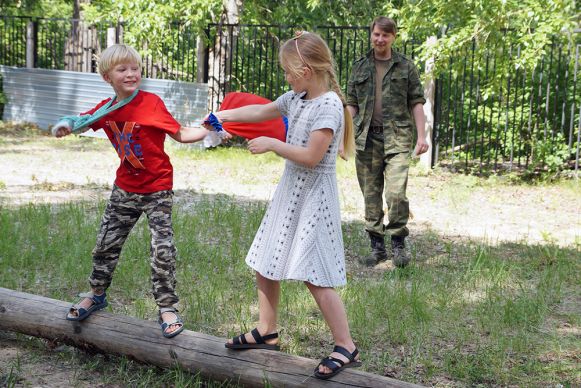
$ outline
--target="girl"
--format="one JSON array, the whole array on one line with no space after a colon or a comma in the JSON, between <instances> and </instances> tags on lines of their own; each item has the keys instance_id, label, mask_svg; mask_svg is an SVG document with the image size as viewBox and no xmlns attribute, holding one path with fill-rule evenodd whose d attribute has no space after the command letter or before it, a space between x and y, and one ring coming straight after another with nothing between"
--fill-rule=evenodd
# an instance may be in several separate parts
<instances>
[{"instance_id":1,"label":"girl","mask_svg":"<svg viewBox=\"0 0 581 388\"><path fill-rule=\"evenodd\" d=\"M314 371L316 378L327 379L339 373L343 368L360 366L358 351L351 337L344 306L334 287L346 284L346 276L335 163L339 149L343 143L347 155L354 149L351 117L345 110L345 105L335 74L333 58L327 45L318 34L302 32L283 44L280 50L279 59L292 90L279 97L276 101L265 105L253 105L215 113L219 121L257 122L287 116L289 125L286 142L267 137L259 137L249 141L248 148L254 155L271 151L286 159L285 170L246 258L246 263L256 271L259 306L259 322L256 329L229 340L225 346L231 349L251 349L256 348L278 350L277 315L281 279L291 279L303 281L313 296L330 328L336 344L330 356L323 359Z\"/></svg>"}]
</instances>

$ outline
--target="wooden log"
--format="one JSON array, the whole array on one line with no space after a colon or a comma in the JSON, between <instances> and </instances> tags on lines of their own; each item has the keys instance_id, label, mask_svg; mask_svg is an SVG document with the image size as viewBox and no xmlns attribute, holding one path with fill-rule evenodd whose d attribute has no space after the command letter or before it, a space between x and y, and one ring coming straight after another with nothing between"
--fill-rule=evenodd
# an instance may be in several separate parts
<instances>
[{"instance_id":1,"label":"wooden log","mask_svg":"<svg viewBox=\"0 0 581 388\"><path fill-rule=\"evenodd\" d=\"M230 380L246 386L323 387L340 386L365 387L418 387L412 384L352 369L347 369L332 379L324 381L313 377L312 372L319 361L278 352L262 350L238 351L229 350L224 347L224 339L192 331L186 330L173 339L163 338L158 323L100 311L80 323L65 320L65 314L71 303L7 289L0 287L0 330L12 331L43 338L94 351L123 355L136 360L164 368L172 367L176 365L192 373L199 373L206 378L216 380Z\"/></svg>"}]
</instances>

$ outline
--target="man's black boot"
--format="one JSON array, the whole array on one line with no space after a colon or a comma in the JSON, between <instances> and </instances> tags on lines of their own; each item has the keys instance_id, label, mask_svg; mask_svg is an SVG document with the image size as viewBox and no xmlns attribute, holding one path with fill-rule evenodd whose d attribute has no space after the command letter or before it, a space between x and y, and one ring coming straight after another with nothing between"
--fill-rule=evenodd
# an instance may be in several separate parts
<instances>
[{"instance_id":1,"label":"man's black boot","mask_svg":"<svg viewBox=\"0 0 581 388\"><path fill-rule=\"evenodd\" d=\"M410 260L406 253L405 246L405 236L391 236L391 241L393 256L393 262L396 267L403 268L409 264Z\"/></svg>"},{"instance_id":2,"label":"man's black boot","mask_svg":"<svg viewBox=\"0 0 581 388\"><path fill-rule=\"evenodd\" d=\"M384 240L384 236L371 233L369 233L370 240L371 244L371 256L362 259L360 262L365 265L371 267L376 265L388 259L388 255L386 249Z\"/></svg>"}]
</instances>

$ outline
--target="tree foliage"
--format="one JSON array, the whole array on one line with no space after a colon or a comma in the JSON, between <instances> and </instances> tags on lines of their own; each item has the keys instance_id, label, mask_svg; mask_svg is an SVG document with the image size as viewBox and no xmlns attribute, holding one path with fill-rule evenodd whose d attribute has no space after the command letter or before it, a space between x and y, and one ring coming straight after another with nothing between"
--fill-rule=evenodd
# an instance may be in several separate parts
<instances>
[{"instance_id":1,"label":"tree foliage","mask_svg":"<svg viewBox=\"0 0 581 388\"><path fill-rule=\"evenodd\" d=\"M122 22L126 32L124 39L127 43L135 45L147 41L147 48L141 47L145 51L160 51L164 41L168 39L167 31L174 29L178 26L182 28L191 28L201 33L210 19L220 12L220 2L215 0L93 0L90 5L84 6L84 17L91 22L99 22L103 21Z\"/></svg>"},{"instance_id":2,"label":"tree foliage","mask_svg":"<svg viewBox=\"0 0 581 388\"><path fill-rule=\"evenodd\" d=\"M69 18L72 14L72 2L69 0L0 0L0 11L3 16L21 16L44 17L60 17Z\"/></svg>"},{"instance_id":3,"label":"tree foliage","mask_svg":"<svg viewBox=\"0 0 581 388\"><path fill-rule=\"evenodd\" d=\"M423 58L432 57L444 62L457 51L474 43L481 49L488 49L500 43L510 46L520 47L520 56L512 61L513 65L519 67L525 66L532 69L554 36L558 36L565 40L574 39L573 30L579 26L579 12L575 7L575 0L407 0L399 10L387 10L397 16L404 34L434 35L439 34L440 38L437 45L431 47L425 46L421 48Z\"/></svg>"},{"instance_id":4,"label":"tree foliage","mask_svg":"<svg viewBox=\"0 0 581 388\"><path fill-rule=\"evenodd\" d=\"M368 25L374 16L382 14L385 9L386 1L374 0L362 0L358 1L346 0L283 0L279 1L263 0L245 2L245 11L242 17L244 23L278 24L303 26L305 28L311 28L315 26L357 26ZM394 8L400 6L403 0L388 2Z\"/></svg>"}]
</instances>

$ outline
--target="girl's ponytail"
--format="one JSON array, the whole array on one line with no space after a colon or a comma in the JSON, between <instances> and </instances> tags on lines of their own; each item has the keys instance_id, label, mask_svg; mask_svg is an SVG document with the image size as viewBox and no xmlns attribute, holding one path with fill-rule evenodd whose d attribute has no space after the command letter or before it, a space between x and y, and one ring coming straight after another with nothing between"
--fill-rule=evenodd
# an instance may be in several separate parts
<instances>
[{"instance_id":1,"label":"girl's ponytail","mask_svg":"<svg viewBox=\"0 0 581 388\"><path fill-rule=\"evenodd\" d=\"M335 73L332 68L328 70L329 75L329 79L331 90L335 92L339 97L343 105L344 109L344 122L343 145L343 150L345 158L347 158L353 154L355 149L355 143L352 118L350 112L348 111L344 95L336 79Z\"/></svg>"}]
</instances>

